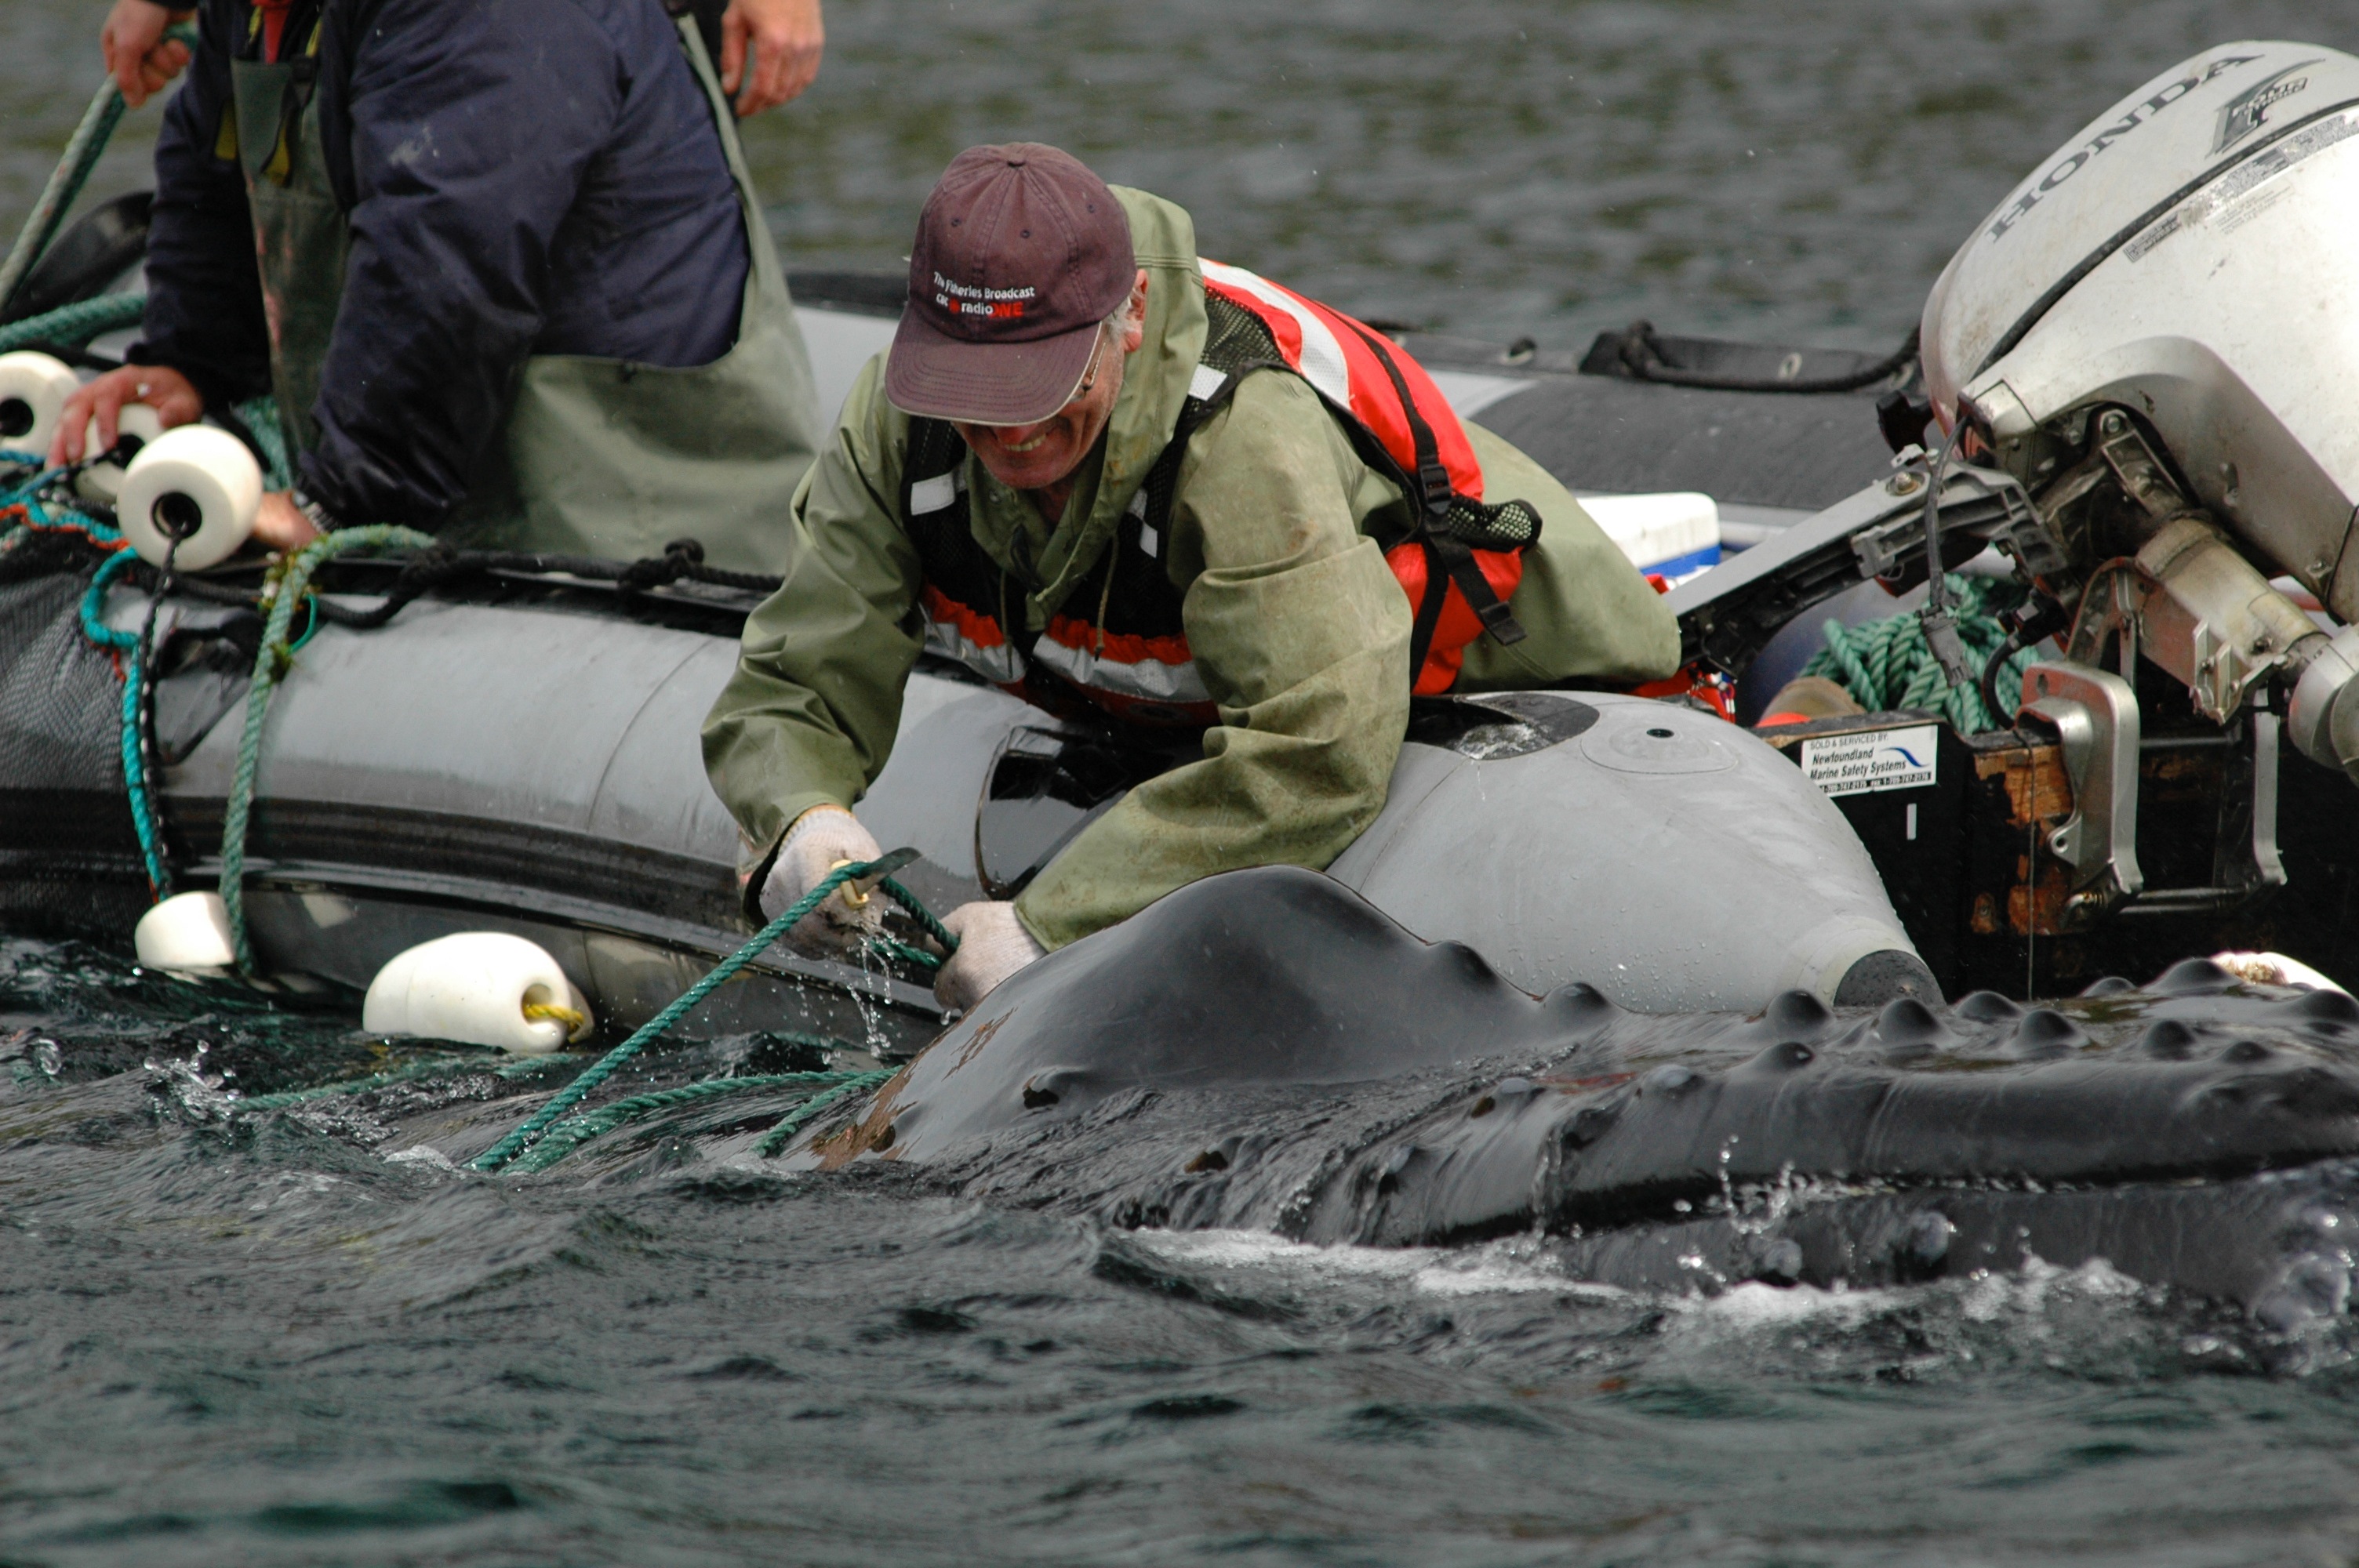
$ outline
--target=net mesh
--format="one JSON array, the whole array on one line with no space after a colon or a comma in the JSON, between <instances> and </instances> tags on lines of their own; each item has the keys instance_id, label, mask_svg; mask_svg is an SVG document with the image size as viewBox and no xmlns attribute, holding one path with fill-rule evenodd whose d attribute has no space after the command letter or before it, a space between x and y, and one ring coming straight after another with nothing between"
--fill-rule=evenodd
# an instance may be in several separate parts
<instances>
[{"instance_id":1,"label":"net mesh","mask_svg":"<svg viewBox=\"0 0 2359 1568\"><path fill-rule=\"evenodd\" d=\"M120 686L112 656L84 637L79 609L97 552L67 539L20 535L0 561L0 929L35 935L116 935L126 933L149 902L149 886L131 818L120 757Z\"/></svg>"},{"instance_id":2,"label":"net mesh","mask_svg":"<svg viewBox=\"0 0 2359 1568\"><path fill-rule=\"evenodd\" d=\"M121 688L112 656L92 644L81 630L79 610L87 581L83 572L55 568L42 573L0 576L0 791L61 791L124 795L120 749Z\"/></svg>"}]
</instances>

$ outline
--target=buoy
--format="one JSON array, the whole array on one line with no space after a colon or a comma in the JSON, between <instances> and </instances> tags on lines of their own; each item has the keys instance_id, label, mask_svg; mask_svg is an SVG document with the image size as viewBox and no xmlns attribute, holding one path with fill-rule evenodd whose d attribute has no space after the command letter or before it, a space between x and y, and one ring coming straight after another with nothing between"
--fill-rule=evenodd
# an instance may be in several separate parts
<instances>
[{"instance_id":1,"label":"buoy","mask_svg":"<svg viewBox=\"0 0 2359 1568\"><path fill-rule=\"evenodd\" d=\"M143 559L160 567L171 536L181 540L174 560L176 569L200 570L230 557L250 536L263 492L259 465L241 441L223 430L200 424L176 427L146 443L131 461L114 500L120 527Z\"/></svg>"},{"instance_id":2,"label":"buoy","mask_svg":"<svg viewBox=\"0 0 2359 1568\"><path fill-rule=\"evenodd\" d=\"M117 413L117 448L124 446L126 437L132 445L132 460L166 433L156 409L145 404L125 403ZM83 499L110 503L115 503L127 473L124 463L110 460L86 466L76 478L76 491ZM84 454L86 458L109 450L101 442L97 417L92 415L84 431Z\"/></svg>"},{"instance_id":3,"label":"buoy","mask_svg":"<svg viewBox=\"0 0 2359 1568\"><path fill-rule=\"evenodd\" d=\"M2310 966L2280 953L2232 950L2213 954L2212 960L2247 982L2303 989L2349 992L2342 986Z\"/></svg>"},{"instance_id":4,"label":"buoy","mask_svg":"<svg viewBox=\"0 0 2359 1568\"><path fill-rule=\"evenodd\" d=\"M153 906L139 920L135 930L135 950L140 964L186 978L223 975L235 965L235 954L225 906L216 892L193 892L176 895Z\"/></svg>"},{"instance_id":5,"label":"buoy","mask_svg":"<svg viewBox=\"0 0 2359 1568\"><path fill-rule=\"evenodd\" d=\"M374 1033L417 1035L499 1048L519 1054L546 1054L562 1048L570 1035L586 1033L592 1022L585 1000L548 952L528 940L504 932L454 933L407 950L386 964L370 984L364 1003L364 1028ZM550 1014L562 1008L580 1020L578 1025Z\"/></svg>"},{"instance_id":6,"label":"buoy","mask_svg":"<svg viewBox=\"0 0 2359 1568\"><path fill-rule=\"evenodd\" d=\"M0 354L0 448L31 453L45 459L56 432L65 402L78 388L81 381L71 367L48 354L27 350Z\"/></svg>"}]
</instances>

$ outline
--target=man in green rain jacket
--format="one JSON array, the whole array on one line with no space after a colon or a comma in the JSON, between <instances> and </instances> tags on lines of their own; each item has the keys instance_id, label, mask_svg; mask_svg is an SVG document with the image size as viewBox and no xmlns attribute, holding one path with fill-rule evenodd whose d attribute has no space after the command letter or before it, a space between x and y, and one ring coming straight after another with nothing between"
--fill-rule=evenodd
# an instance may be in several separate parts
<instances>
[{"instance_id":1,"label":"man in green rain jacket","mask_svg":"<svg viewBox=\"0 0 2359 1568\"><path fill-rule=\"evenodd\" d=\"M849 811L888 760L908 672L929 644L1013 690L1091 701L1120 721L1203 724L1202 756L1139 785L1082 831L1014 901L968 903L945 920L962 944L937 984L945 1004L966 1008L1025 962L1128 916L1173 888L1226 870L1279 862L1323 870L1380 812L1404 734L1411 686L1412 605L1376 541L1407 515L1403 492L1301 373L1218 373L1250 314L1207 296L1206 271L1277 294L1248 275L1199 262L1187 213L1145 192L1111 188L1056 148L1017 144L961 154L927 202L912 256L910 300L891 351L867 365L794 502L794 554L781 589L747 622L740 663L703 729L708 772L746 836L748 889L762 915L774 918L842 860L873 860L879 849ZM1559 483L1503 440L1466 427L1490 503L1520 499L1545 522L1509 606L1523 637L1467 643L1453 690L1513 689L1579 679L1628 684L1668 676L1677 664L1677 630L1658 598ZM805 941L855 941L865 915L832 896L796 932ZM1178 451L1173 436L1186 417L1201 418Z\"/></svg>"}]
</instances>

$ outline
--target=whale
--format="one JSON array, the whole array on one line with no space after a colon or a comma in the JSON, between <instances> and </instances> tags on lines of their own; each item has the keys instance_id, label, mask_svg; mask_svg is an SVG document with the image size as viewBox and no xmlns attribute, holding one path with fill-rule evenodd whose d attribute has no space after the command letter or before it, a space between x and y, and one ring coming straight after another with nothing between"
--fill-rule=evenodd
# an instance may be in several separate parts
<instances>
[{"instance_id":1,"label":"whale","mask_svg":"<svg viewBox=\"0 0 2359 1568\"><path fill-rule=\"evenodd\" d=\"M1298 1242L1441 1247L1517 1234L1538 1238L1571 1278L1635 1288L1722 1290L1743 1282L1861 1289L1994 1270L2103 1261L2133 1279L2237 1303L2275 1325L2338 1314L2348 1300L2359 1206L2359 1004L2342 992L2252 985L2207 959L2184 960L2141 986L2115 978L2044 1007L1978 992L1950 1005L1903 995L1877 1008L1837 1008L1798 989L1755 1011L1652 1016L1625 1010L1581 981L1534 995L1462 942L1425 942L1332 877L1273 866L1208 879L1020 971L941 1034L854 1115L809 1132L782 1166L812 1173L898 1163L970 1198L1087 1214L1119 1227L1264 1230Z\"/></svg>"}]
</instances>

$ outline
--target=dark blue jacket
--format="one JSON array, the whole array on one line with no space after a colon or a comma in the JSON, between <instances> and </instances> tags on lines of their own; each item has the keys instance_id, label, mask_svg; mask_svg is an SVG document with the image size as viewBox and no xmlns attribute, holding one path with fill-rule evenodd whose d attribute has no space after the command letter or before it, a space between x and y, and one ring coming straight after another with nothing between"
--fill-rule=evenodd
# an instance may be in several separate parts
<instances>
[{"instance_id":1,"label":"dark blue jacket","mask_svg":"<svg viewBox=\"0 0 2359 1568\"><path fill-rule=\"evenodd\" d=\"M708 103L658 0L328 0L318 102L325 161L349 222L352 250L317 408L322 444L301 460L298 481L342 520L435 526L464 494L478 455L505 416L523 360L537 353L610 356L669 367L709 363L734 344L749 261L739 204ZM144 339L129 357L187 373L212 406L269 389L267 342L243 177L236 160L214 156L231 101L229 50L253 51L246 0L203 0L199 49L158 135Z\"/></svg>"}]
</instances>

